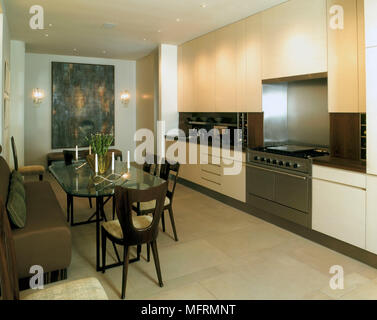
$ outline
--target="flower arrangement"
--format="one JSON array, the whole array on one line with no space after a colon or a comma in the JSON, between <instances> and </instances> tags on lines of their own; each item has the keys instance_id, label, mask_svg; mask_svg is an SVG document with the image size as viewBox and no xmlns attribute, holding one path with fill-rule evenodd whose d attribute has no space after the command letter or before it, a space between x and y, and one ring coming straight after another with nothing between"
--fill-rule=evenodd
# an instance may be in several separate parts
<instances>
[{"instance_id":1,"label":"flower arrangement","mask_svg":"<svg viewBox=\"0 0 377 320\"><path fill-rule=\"evenodd\" d=\"M96 134L92 134L89 138L87 136L87 141L88 141L93 153L96 154L100 156L106 155L108 151L108 149L111 145L113 143L114 139L113 135L109 134L97 133Z\"/></svg>"}]
</instances>

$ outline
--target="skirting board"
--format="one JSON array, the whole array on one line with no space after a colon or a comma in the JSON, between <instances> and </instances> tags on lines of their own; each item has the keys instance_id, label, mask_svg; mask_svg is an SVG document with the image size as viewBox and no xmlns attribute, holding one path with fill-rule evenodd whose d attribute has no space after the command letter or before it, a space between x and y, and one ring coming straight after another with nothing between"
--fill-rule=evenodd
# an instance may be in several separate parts
<instances>
[{"instance_id":1,"label":"skirting board","mask_svg":"<svg viewBox=\"0 0 377 320\"><path fill-rule=\"evenodd\" d=\"M317 243L337 252L338 252L375 268L377 268L377 255L363 249L354 246L347 243L326 235L311 229L309 229L279 217L248 204L239 201L214 191L179 177L178 182L185 186L202 193L230 206L261 219L265 221Z\"/></svg>"}]
</instances>

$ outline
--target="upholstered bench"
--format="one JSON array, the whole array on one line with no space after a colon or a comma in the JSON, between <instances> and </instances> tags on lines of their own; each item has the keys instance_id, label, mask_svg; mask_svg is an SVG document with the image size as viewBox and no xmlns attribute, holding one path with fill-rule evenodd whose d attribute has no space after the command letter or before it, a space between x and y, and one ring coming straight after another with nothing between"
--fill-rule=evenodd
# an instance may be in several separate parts
<instances>
[{"instance_id":1,"label":"upholstered bench","mask_svg":"<svg viewBox=\"0 0 377 320\"><path fill-rule=\"evenodd\" d=\"M24 182L26 209L26 222L24 227L12 229L15 246L17 265L17 272L19 279L27 278L31 276L30 271L30 267L34 265L38 265L42 266L46 275L56 272L61 272L63 280L66 276L66 270L71 262L71 232L55 194L50 184L45 181ZM6 205L10 188L11 172L9 167L4 158L0 156L0 196Z\"/></svg>"},{"instance_id":2,"label":"upholstered bench","mask_svg":"<svg viewBox=\"0 0 377 320\"><path fill-rule=\"evenodd\" d=\"M47 161L49 167L54 161L64 161L64 157L63 152L52 152L47 154ZM122 151L117 149L111 149L107 150L110 152L114 152L114 155L117 160L118 158L122 161L123 160L122 155ZM80 150L79 153L79 157L84 157L88 154L88 150L87 149L85 150Z\"/></svg>"}]
</instances>

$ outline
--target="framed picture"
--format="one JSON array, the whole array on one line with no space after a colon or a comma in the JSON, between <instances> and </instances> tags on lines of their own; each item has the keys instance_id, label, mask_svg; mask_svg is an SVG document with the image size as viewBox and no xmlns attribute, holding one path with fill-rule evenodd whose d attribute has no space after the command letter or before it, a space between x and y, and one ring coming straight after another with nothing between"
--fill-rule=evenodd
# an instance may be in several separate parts
<instances>
[{"instance_id":1,"label":"framed picture","mask_svg":"<svg viewBox=\"0 0 377 320\"><path fill-rule=\"evenodd\" d=\"M88 145L86 138L91 134L100 132L115 135L114 124L114 65L99 65L56 62L52 62L52 149L71 148L75 146L84 147Z\"/></svg>"}]
</instances>

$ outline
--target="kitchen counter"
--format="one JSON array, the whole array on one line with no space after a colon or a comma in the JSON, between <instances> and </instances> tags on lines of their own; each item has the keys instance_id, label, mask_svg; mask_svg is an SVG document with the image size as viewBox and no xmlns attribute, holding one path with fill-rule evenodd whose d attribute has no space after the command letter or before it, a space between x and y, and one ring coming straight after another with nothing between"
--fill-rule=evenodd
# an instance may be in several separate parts
<instances>
[{"instance_id":1,"label":"kitchen counter","mask_svg":"<svg viewBox=\"0 0 377 320\"><path fill-rule=\"evenodd\" d=\"M313 164L325 166L340 169L346 170L363 173L366 173L366 163L362 161L352 160L328 156L326 157L314 158L313 160Z\"/></svg>"}]
</instances>

